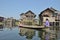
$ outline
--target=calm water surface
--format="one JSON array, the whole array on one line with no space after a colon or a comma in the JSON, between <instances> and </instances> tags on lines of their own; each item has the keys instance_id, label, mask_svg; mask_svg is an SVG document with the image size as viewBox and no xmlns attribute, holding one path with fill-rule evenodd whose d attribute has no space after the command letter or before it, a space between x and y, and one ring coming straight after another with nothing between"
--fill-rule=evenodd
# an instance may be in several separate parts
<instances>
[{"instance_id":1,"label":"calm water surface","mask_svg":"<svg viewBox=\"0 0 60 40\"><path fill-rule=\"evenodd\" d=\"M0 40L60 40L60 36L58 35L60 35L60 31L57 32L56 30L56 33L52 33L40 30L34 29L22 28L17 27L9 28L11 27L7 28L1 28L0 31Z\"/></svg>"}]
</instances>

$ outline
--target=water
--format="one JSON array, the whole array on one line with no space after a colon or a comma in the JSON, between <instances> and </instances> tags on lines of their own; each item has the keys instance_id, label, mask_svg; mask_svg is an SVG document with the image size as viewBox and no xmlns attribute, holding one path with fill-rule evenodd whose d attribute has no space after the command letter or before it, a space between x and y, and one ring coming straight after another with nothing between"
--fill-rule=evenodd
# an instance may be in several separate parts
<instances>
[{"instance_id":1,"label":"water","mask_svg":"<svg viewBox=\"0 0 60 40\"><path fill-rule=\"evenodd\" d=\"M54 33L47 32L39 29L31 29L25 28L13 27L3 27L5 28L1 28L0 31L0 40L60 40L60 36L58 35L60 35L60 31L57 31Z\"/></svg>"}]
</instances>

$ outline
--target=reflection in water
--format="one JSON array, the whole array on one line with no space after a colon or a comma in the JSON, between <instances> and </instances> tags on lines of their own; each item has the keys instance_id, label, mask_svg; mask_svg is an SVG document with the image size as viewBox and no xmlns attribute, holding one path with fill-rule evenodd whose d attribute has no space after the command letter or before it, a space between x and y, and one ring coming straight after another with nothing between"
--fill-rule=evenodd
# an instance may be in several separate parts
<instances>
[{"instance_id":1,"label":"reflection in water","mask_svg":"<svg viewBox=\"0 0 60 40\"><path fill-rule=\"evenodd\" d=\"M9 23L5 24L4 23L4 28L8 28L8 29L12 30L12 28L17 27L11 24L7 24Z\"/></svg>"},{"instance_id":2,"label":"reflection in water","mask_svg":"<svg viewBox=\"0 0 60 40\"><path fill-rule=\"evenodd\" d=\"M30 29L24 28L20 28L19 35L22 36L26 36L26 39L31 40L32 39L33 40L34 38L35 35L36 37L36 31L38 31L37 35L38 33L38 36L37 37L41 39L39 40L57 40L57 32L51 33L41 30Z\"/></svg>"},{"instance_id":3,"label":"reflection in water","mask_svg":"<svg viewBox=\"0 0 60 40\"><path fill-rule=\"evenodd\" d=\"M3 28L7 28L11 30L12 30L13 26L7 25L0 25L0 31L3 31Z\"/></svg>"},{"instance_id":4,"label":"reflection in water","mask_svg":"<svg viewBox=\"0 0 60 40\"><path fill-rule=\"evenodd\" d=\"M60 40L60 31L56 30L55 33L53 29L52 31L53 33L48 32L41 30L37 29L39 30L35 29L33 29L23 28L13 27L9 26L0 26L0 29L5 31L1 32L3 31L0 31L0 40L3 39L1 40L5 40L3 38L7 39L8 40L8 39L11 40L11 39L14 40L12 39L17 40ZM6 38L5 36L6 34ZM7 30L6 31L6 29L7 29ZM13 29L15 30L12 30ZM10 32L10 30L11 30L11 31Z\"/></svg>"},{"instance_id":5,"label":"reflection in water","mask_svg":"<svg viewBox=\"0 0 60 40\"><path fill-rule=\"evenodd\" d=\"M0 31L3 31L3 25L0 25Z\"/></svg>"},{"instance_id":6,"label":"reflection in water","mask_svg":"<svg viewBox=\"0 0 60 40\"><path fill-rule=\"evenodd\" d=\"M3 25L0 25L0 29L3 29Z\"/></svg>"},{"instance_id":7,"label":"reflection in water","mask_svg":"<svg viewBox=\"0 0 60 40\"><path fill-rule=\"evenodd\" d=\"M26 36L26 40L27 38L28 40L33 38L34 34L35 36L35 31L31 29L21 28L20 27L20 31L19 35L22 36Z\"/></svg>"},{"instance_id":8,"label":"reflection in water","mask_svg":"<svg viewBox=\"0 0 60 40\"><path fill-rule=\"evenodd\" d=\"M56 40L57 38L57 32L52 33L41 31L39 31L38 35L41 39L42 40Z\"/></svg>"}]
</instances>

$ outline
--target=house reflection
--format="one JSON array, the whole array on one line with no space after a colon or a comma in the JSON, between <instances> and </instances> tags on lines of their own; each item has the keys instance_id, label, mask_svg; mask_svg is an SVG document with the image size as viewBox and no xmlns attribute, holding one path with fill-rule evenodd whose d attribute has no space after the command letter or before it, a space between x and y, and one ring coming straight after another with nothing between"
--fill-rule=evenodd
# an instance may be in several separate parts
<instances>
[{"instance_id":1,"label":"house reflection","mask_svg":"<svg viewBox=\"0 0 60 40\"><path fill-rule=\"evenodd\" d=\"M3 25L0 25L0 31L3 31Z\"/></svg>"},{"instance_id":2,"label":"house reflection","mask_svg":"<svg viewBox=\"0 0 60 40\"><path fill-rule=\"evenodd\" d=\"M20 29L19 35L22 36L26 36L26 39L30 40L31 39L32 39L35 34L35 31L31 29L21 28Z\"/></svg>"},{"instance_id":3,"label":"house reflection","mask_svg":"<svg viewBox=\"0 0 60 40\"><path fill-rule=\"evenodd\" d=\"M38 32L38 37L42 38L40 39L43 40L57 40L57 32L53 33L52 33L41 31Z\"/></svg>"},{"instance_id":4,"label":"house reflection","mask_svg":"<svg viewBox=\"0 0 60 40\"><path fill-rule=\"evenodd\" d=\"M26 39L31 40L35 38L33 37L36 37L40 39L41 40L58 40L58 36L56 35L58 35L58 31L53 32L55 31L53 30L52 29L53 33L52 32L48 32L41 30L31 29L23 28L19 28L19 35L22 36L26 36ZM37 30L39 32L36 33ZM36 35L37 34L37 37Z\"/></svg>"}]
</instances>

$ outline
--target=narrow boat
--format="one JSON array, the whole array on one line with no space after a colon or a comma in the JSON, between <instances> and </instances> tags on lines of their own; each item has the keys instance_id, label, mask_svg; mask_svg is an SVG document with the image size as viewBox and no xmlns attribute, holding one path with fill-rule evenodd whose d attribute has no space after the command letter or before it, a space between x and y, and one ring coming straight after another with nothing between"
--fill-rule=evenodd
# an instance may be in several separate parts
<instances>
[{"instance_id":1,"label":"narrow boat","mask_svg":"<svg viewBox=\"0 0 60 40\"><path fill-rule=\"evenodd\" d=\"M28 25L19 25L19 27L28 28L44 28L44 26L40 26Z\"/></svg>"}]
</instances>

